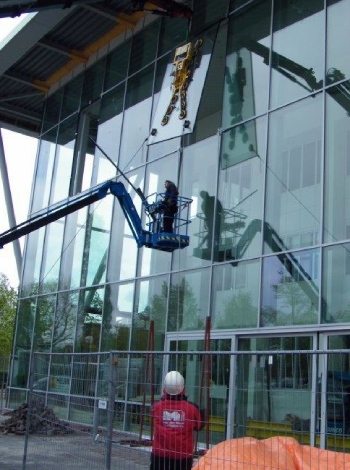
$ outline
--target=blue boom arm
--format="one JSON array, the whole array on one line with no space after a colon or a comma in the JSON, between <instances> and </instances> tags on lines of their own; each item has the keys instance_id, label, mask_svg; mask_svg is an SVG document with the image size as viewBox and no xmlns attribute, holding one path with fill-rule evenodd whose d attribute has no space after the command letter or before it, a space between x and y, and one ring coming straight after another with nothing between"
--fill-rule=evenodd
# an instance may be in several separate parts
<instances>
[{"instance_id":1,"label":"blue boom arm","mask_svg":"<svg viewBox=\"0 0 350 470\"><path fill-rule=\"evenodd\" d=\"M123 184L114 180L110 180L58 203L38 212L26 221L0 234L0 247L34 231L95 202L104 198L109 194L114 195L118 200L134 237L139 248L144 246L158 250L171 252L179 248L184 248L189 245L189 237L187 233L188 217L188 209L192 200L185 198L179 198L179 212L176 217L175 228L178 228L178 233L164 233L159 230L160 224L152 222L148 224L149 230L143 229L140 216L137 211L130 195ZM148 210L149 205L145 199L142 205L146 214L150 217Z\"/></svg>"}]
</instances>

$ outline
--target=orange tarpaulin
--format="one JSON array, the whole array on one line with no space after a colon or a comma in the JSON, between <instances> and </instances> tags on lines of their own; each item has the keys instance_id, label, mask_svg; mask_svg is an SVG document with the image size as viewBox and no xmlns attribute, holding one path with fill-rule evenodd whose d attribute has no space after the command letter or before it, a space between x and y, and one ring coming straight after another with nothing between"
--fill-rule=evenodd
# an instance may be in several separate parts
<instances>
[{"instance_id":1,"label":"orange tarpaulin","mask_svg":"<svg viewBox=\"0 0 350 470\"><path fill-rule=\"evenodd\" d=\"M324 450L305 445L300 445L295 439L287 437L272 437L267 439L261 440L249 437L234 439L222 442L212 447L197 463L192 470L350 470L350 454Z\"/></svg>"}]
</instances>

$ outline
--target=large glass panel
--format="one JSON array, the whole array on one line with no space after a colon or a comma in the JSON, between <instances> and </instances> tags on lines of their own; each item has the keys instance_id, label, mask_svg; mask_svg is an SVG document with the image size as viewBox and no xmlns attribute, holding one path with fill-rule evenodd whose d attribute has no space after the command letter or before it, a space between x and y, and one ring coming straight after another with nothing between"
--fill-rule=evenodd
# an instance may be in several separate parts
<instances>
[{"instance_id":1,"label":"large glass panel","mask_svg":"<svg viewBox=\"0 0 350 470\"><path fill-rule=\"evenodd\" d=\"M152 350L159 351L164 349L165 330L167 305L169 296L168 287L168 276L161 276L159 277L138 281L136 286L135 307L133 311L132 330L131 345L130 350Z\"/></svg>"},{"instance_id":2,"label":"large glass panel","mask_svg":"<svg viewBox=\"0 0 350 470\"><path fill-rule=\"evenodd\" d=\"M64 244L62 252L60 279L60 289L70 289L80 287L81 283L82 269L82 265L84 254L84 245L86 230L87 209L84 208L67 216L64 238Z\"/></svg>"},{"instance_id":3,"label":"large glass panel","mask_svg":"<svg viewBox=\"0 0 350 470\"><path fill-rule=\"evenodd\" d=\"M77 115L66 120L60 124L58 134L58 143L55 162L54 172L50 198L50 204L60 201L69 196L69 189L71 177L74 149L76 139L77 125Z\"/></svg>"},{"instance_id":4,"label":"large glass panel","mask_svg":"<svg viewBox=\"0 0 350 470\"><path fill-rule=\"evenodd\" d=\"M322 299L322 323L343 323L350 321L350 243L339 245L331 247L324 248L323 259Z\"/></svg>"},{"instance_id":5,"label":"large glass panel","mask_svg":"<svg viewBox=\"0 0 350 470\"><path fill-rule=\"evenodd\" d=\"M193 0L193 15L192 22L191 26L192 34L196 34L197 32L205 30L208 26L219 20L220 20L226 16L228 9L228 4L227 0Z\"/></svg>"},{"instance_id":6,"label":"large glass panel","mask_svg":"<svg viewBox=\"0 0 350 470\"><path fill-rule=\"evenodd\" d=\"M148 147L148 161L151 161L163 156L170 154L176 151L180 148L181 142L181 137L178 137L170 139L164 141L160 141ZM166 69L168 64L173 59L168 56L159 59L156 63L156 74L155 79L153 100L152 109L152 120L157 109L157 105L161 94L161 90L164 77Z\"/></svg>"},{"instance_id":7,"label":"large glass panel","mask_svg":"<svg viewBox=\"0 0 350 470\"><path fill-rule=\"evenodd\" d=\"M105 295L105 302L102 322L101 351L120 350L129 350L130 333L133 313L134 295L134 283L133 283L119 284L110 284L106 286Z\"/></svg>"},{"instance_id":8,"label":"large glass panel","mask_svg":"<svg viewBox=\"0 0 350 470\"><path fill-rule=\"evenodd\" d=\"M178 18L174 17L172 18L162 18L160 33L158 56L161 56L168 52L179 45L186 40L187 36L187 30L188 24L184 18Z\"/></svg>"},{"instance_id":9,"label":"large glass panel","mask_svg":"<svg viewBox=\"0 0 350 470\"><path fill-rule=\"evenodd\" d=\"M128 80L125 108L126 107L123 126L123 134L121 144L119 165L123 171L130 170L138 166L146 161L146 152L145 143L149 135L150 120L152 104L152 100L151 96L153 83L154 67L151 66L141 72Z\"/></svg>"},{"instance_id":10,"label":"large glass panel","mask_svg":"<svg viewBox=\"0 0 350 470\"><path fill-rule=\"evenodd\" d=\"M330 84L343 79L350 77L350 52L348 46L348 35L347 28L343 26L350 23L350 15L349 0L327 0L328 9L327 10L327 53L326 60L327 64L326 68L327 72L326 77L326 84Z\"/></svg>"},{"instance_id":11,"label":"large glass panel","mask_svg":"<svg viewBox=\"0 0 350 470\"><path fill-rule=\"evenodd\" d=\"M98 61L95 65L85 71L84 78L81 103L81 107L87 106L100 97L104 80L106 61L107 60L103 59Z\"/></svg>"},{"instance_id":12,"label":"large glass panel","mask_svg":"<svg viewBox=\"0 0 350 470\"><path fill-rule=\"evenodd\" d=\"M217 133L219 128L221 127L222 101L224 85L225 67L223 59L225 55L226 49L227 25L225 25L217 31L217 27L208 31L205 35L199 36L203 41L200 54L205 55L211 55L211 58L201 98L195 123L192 124L193 132L188 135L188 142L192 143L206 138Z\"/></svg>"},{"instance_id":13,"label":"large glass panel","mask_svg":"<svg viewBox=\"0 0 350 470\"><path fill-rule=\"evenodd\" d=\"M177 186L177 179L179 160L179 152L177 152L151 163L147 167L145 194L149 197L148 201L151 203L155 201L156 195L155 193L164 193L165 190L164 183L166 179L173 181ZM165 272L170 269L172 257L170 253L153 249L143 248L140 252L139 274L143 276ZM175 258L180 250L175 250L173 257Z\"/></svg>"},{"instance_id":14,"label":"large glass panel","mask_svg":"<svg viewBox=\"0 0 350 470\"><path fill-rule=\"evenodd\" d=\"M311 421L312 415L312 381L313 357L304 351L311 350L313 346L312 336L298 337L245 338L239 340L238 349L245 352L254 351L259 351L259 353L238 355L235 387L236 393L234 407L234 437L241 437L248 436L258 438L267 438L273 436L288 436L298 440L302 444L310 444L310 433L314 427Z\"/></svg>"},{"instance_id":15,"label":"large glass panel","mask_svg":"<svg viewBox=\"0 0 350 470\"><path fill-rule=\"evenodd\" d=\"M218 137L214 136L184 149L180 179L181 183L180 190L181 194L186 197L191 198L193 202L190 207L190 223L189 228L190 246L183 250L179 250L173 260L175 269L203 266L208 264L211 258L212 250L210 240L212 223L211 219L207 220L203 209L204 197L207 193L211 198L215 198L217 181L216 179L218 162Z\"/></svg>"},{"instance_id":16,"label":"large glass panel","mask_svg":"<svg viewBox=\"0 0 350 470\"><path fill-rule=\"evenodd\" d=\"M106 267L108 251L110 235L110 226L112 214L113 201L113 197L108 197L93 206L93 210L90 214L87 220L85 236L84 256L83 261L81 286L87 286L101 284L105 281L106 271Z\"/></svg>"},{"instance_id":17,"label":"large glass panel","mask_svg":"<svg viewBox=\"0 0 350 470\"><path fill-rule=\"evenodd\" d=\"M124 213L116 197L114 200L114 207L109 244L109 248L107 281L110 282L126 279L134 279L136 271L136 265L138 250L137 244L128 223ZM131 197L137 213L141 216L142 201L137 193L124 181L125 187ZM143 188L143 173L137 174L126 175L135 188ZM149 248L143 248L140 253L148 252Z\"/></svg>"},{"instance_id":18,"label":"large glass panel","mask_svg":"<svg viewBox=\"0 0 350 470\"><path fill-rule=\"evenodd\" d=\"M45 103L45 107L42 126L42 131L43 133L50 129L54 126L58 124L60 116L62 101L63 97L63 93L62 88L55 93L48 97Z\"/></svg>"},{"instance_id":19,"label":"large glass panel","mask_svg":"<svg viewBox=\"0 0 350 470\"><path fill-rule=\"evenodd\" d=\"M143 30L138 34L133 37L130 60L129 75L133 74L143 68L156 58L157 47L160 24L160 21L156 21L148 27Z\"/></svg>"},{"instance_id":20,"label":"large glass panel","mask_svg":"<svg viewBox=\"0 0 350 470\"><path fill-rule=\"evenodd\" d=\"M36 299L27 299L19 301L16 319L16 334L14 342L13 368L11 377L12 377L11 385L21 387L26 387L29 370L30 353L32 344L35 318L35 303Z\"/></svg>"},{"instance_id":21,"label":"large glass panel","mask_svg":"<svg viewBox=\"0 0 350 470\"><path fill-rule=\"evenodd\" d=\"M53 292L57 290L62 251L62 247L64 227L64 219L60 219L59 221L53 222L46 227L45 243L43 252L42 263L39 282L39 288L40 292Z\"/></svg>"},{"instance_id":22,"label":"large glass panel","mask_svg":"<svg viewBox=\"0 0 350 470\"><path fill-rule=\"evenodd\" d=\"M212 314L212 327L216 329L257 327L258 321L259 288L260 272L260 261L252 261L250 262L244 262L232 263L214 267L213 274L211 316Z\"/></svg>"},{"instance_id":23,"label":"large glass panel","mask_svg":"<svg viewBox=\"0 0 350 470\"><path fill-rule=\"evenodd\" d=\"M37 162L34 184L34 190L32 202L31 211L33 213L48 206L49 202L50 191L53 172L53 167L55 159L56 145L56 137L58 128L54 128L46 134L41 137Z\"/></svg>"},{"instance_id":24,"label":"large glass panel","mask_svg":"<svg viewBox=\"0 0 350 470\"><path fill-rule=\"evenodd\" d=\"M41 137L34 184L34 189L31 210L32 214L48 206L49 202L54 165L55 159L57 127L56 127ZM21 284L22 296L27 295L38 290L38 286L42 256L45 228L31 232L28 237L26 250L23 276Z\"/></svg>"},{"instance_id":25,"label":"large glass panel","mask_svg":"<svg viewBox=\"0 0 350 470\"><path fill-rule=\"evenodd\" d=\"M81 292L79 302L77 318L77 327L75 341L75 348L74 352L95 352L99 350L102 319L104 292L104 288L92 288L85 291Z\"/></svg>"},{"instance_id":26,"label":"large glass panel","mask_svg":"<svg viewBox=\"0 0 350 470\"><path fill-rule=\"evenodd\" d=\"M301 251L282 254L278 256L271 256L263 259L262 282L261 313L261 326L301 325L317 323L318 319L319 285L319 249Z\"/></svg>"},{"instance_id":27,"label":"large glass panel","mask_svg":"<svg viewBox=\"0 0 350 470\"><path fill-rule=\"evenodd\" d=\"M226 71L223 106L223 128L228 127L266 111L268 102L269 68L270 37L271 11L270 2L261 2L255 7L250 9L240 16L232 17L230 21L226 62ZM242 140L245 135L242 131Z\"/></svg>"},{"instance_id":28,"label":"large glass panel","mask_svg":"<svg viewBox=\"0 0 350 470\"><path fill-rule=\"evenodd\" d=\"M319 94L273 113L270 118L267 167L266 202L266 221L264 227L265 252L276 252L291 249L317 245L319 240L321 209L321 173L322 107L322 95Z\"/></svg>"},{"instance_id":29,"label":"large glass panel","mask_svg":"<svg viewBox=\"0 0 350 470\"><path fill-rule=\"evenodd\" d=\"M61 119L63 119L78 111L80 108L80 104L82 92L84 75L81 74L75 78L68 83L65 88L64 91L63 101L61 115Z\"/></svg>"},{"instance_id":30,"label":"large glass panel","mask_svg":"<svg viewBox=\"0 0 350 470\"><path fill-rule=\"evenodd\" d=\"M129 79L127 85L127 90L125 104L125 108L127 109L141 102L147 98L152 95L152 90L154 74L154 65L151 65Z\"/></svg>"},{"instance_id":31,"label":"large glass panel","mask_svg":"<svg viewBox=\"0 0 350 470\"><path fill-rule=\"evenodd\" d=\"M56 303L56 295L50 295L48 296L43 296L38 298L37 305L34 329L33 348L34 351L43 351L47 352L51 351L51 346L54 322L54 318Z\"/></svg>"},{"instance_id":32,"label":"large glass panel","mask_svg":"<svg viewBox=\"0 0 350 470\"><path fill-rule=\"evenodd\" d=\"M251 256L255 256L261 254L261 237L263 198L263 191L265 175L266 149L266 117L251 121L227 131L222 134L218 197L214 214L214 202L212 197L212 203L205 206L206 216L209 221L212 233L208 242L215 238L215 260L220 261L228 259L239 259ZM245 137L241 140L241 133L245 133Z\"/></svg>"},{"instance_id":33,"label":"large glass panel","mask_svg":"<svg viewBox=\"0 0 350 470\"><path fill-rule=\"evenodd\" d=\"M168 309L168 318L167 331L171 332L176 331L204 330L205 322L206 317L210 315L209 306L210 278L210 269L203 269L197 271L178 274L172 276L169 294Z\"/></svg>"},{"instance_id":34,"label":"large glass panel","mask_svg":"<svg viewBox=\"0 0 350 470\"><path fill-rule=\"evenodd\" d=\"M119 156L119 151L123 117L123 110L125 87L125 83L115 88L110 92L103 96L101 104L101 108L97 132L97 142L112 161L117 164ZM101 154L99 150L95 148L95 163L98 167L96 183L98 183L114 177L116 170L110 161L107 160L105 156Z\"/></svg>"},{"instance_id":35,"label":"large glass panel","mask_svg":"<svg viewBox=\"0 0 350 470\"><path fill-rule=\"evenodd\" d=\"M53 324L52 347L52 352L65 353L73 352L74 348L74 344L75 328L77 317L78 301L79 295L77 291L71 292L62 292L57 295L57 306Z\"/></svg>"},{"instance_id":36,"label":"large glass panel","mask_svg":"<svg viewBox=\"0 0 350 470\"><path fill-rule=\"evenodd\" d=\"M327 90L326 103L326 135L325 158L325 188L324 241L327 242L334 242L350 238L350 184L350 132L349 113L350 109L347 96L347 89L350 89L350 82L345 82L344 84L333 87Z\"/></svg>"},{"instance_id":37,"label":"large glass panel","mask_svg":"<svg viewBox=\"0 0 350 470\"><path fill-rule=\"evenodd\" d=\"M94 165L94 156L95 146L92 140L96 142L99 121L100 101L99 101L84 109L80 114L77 141L74 151L74 158L72 168L72 174L69 194L76 194L90 188L94 181L92 177L93 172L97 171L96 165Z\"/></svg>"},{"instance_id":38,"label":"large glass panel","mask_svg":"<svg viewBox=\"0 0 350 470\"><path fill-rule=\"evenodd\" d=\"M271 108L294 100L321 88L323 84L324 66L325 26L324 0L300 0L290 3L283 0L276 0L274 4L273 44L272 63Z\"/></svg>"},{"instance_id":39,"label":"large glass panel","mask_svg":"<svg viewBox=\"0 0 350 470\"><path fill-rule=\"evenodd\" d=\"M156 70L155 75L153 95L152 116L152 120L153 120L161 94L162 86L168 64L173 60L173 56L169 54L157 60L156 64ZM164 142L159 142L162 143Z\"/></svg>"},{"instance_id":40,"label":"large glass panel","mask_svg":"<svg viewBox=\"0 0 350 470\"><path fill-rule=\"evenodd\" d=\"M131 41L127 41L119 46L112 52L108 55L107 59L106 72L105 77L104 90L108 90L122 81L126 78L128 65L129 63L129 58Z\"/></svg>"},{"instance_id":41,"label":"large glass panel","mask_svg":"<svg viewBox=\"0 0 350 470\"><path fill-rule=\"evenodd\" d=\"M24 268L21 283L21 296L24 297L29 295L33 295L38 292L39 288L40 268L41 268L45 231L46 231L44 227L29 234L27 240L24 262Z\"/></svg>"},{"instance_id":42,"label":"large glass panel","mask_svg":"<svg viewBox=\"0 0 350 470\"><path fill-rule=\"evenodd\" d=\"M180 149L181 137L176 137L178 138L171 139L153 144L148 147L148 161L152 161L161 157L167 156L173 153L177 153Z\"/></svg>"}]
</instances>

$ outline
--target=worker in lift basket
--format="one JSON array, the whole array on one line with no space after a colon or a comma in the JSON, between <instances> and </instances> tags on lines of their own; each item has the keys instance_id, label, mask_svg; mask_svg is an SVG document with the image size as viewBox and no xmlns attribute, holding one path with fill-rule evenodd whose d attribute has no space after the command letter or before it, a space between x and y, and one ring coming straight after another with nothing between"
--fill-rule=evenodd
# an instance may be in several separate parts
<instances>
[{"instance_id":1,"label":"worker in lift basket","mask_svg":"<svg viewBox=\"0 0 350 470\"><path fill-rule=\"evenodd\" d=\"M178 210L177 199L178 194L178 190L175 184L169 180L165 180L165 186L166 190L164 194L164 198L162 204L163 210L162 208L163 214L163 228L164 232L168 232L173 233L173 227L174 217Z\"/></svg>"},{"instance_id":2,"label":"worker in lift basket","mask_svg":"<svg viewBox=\"0 0 350 470\"><path fill-rule=\"evenodd\" d=\"M154 426L154 434L151 458L150 470L190 470L193 462L194 442L194 431L202 429L204 424L199 408L194 404L188 401L185 392L184 378L178 371L171 371L166 374L164 381L164 394L161 399L152 406L151 412L151 416Z\"/></svg>"},{"instance_id":3,"label":"worker in lift basket","mask_svg":"<svg viewBox=\"0 0 350 470\"><path fill-rule=\"evenodd\" d=\"M173 224L175 215L178 210L178 190L176 186L173 182L169 180L165 180L164 184L166 189L164 195L163 199L156 204L152 212L150 212L151 216L157 213L163 213L162 227L161 231L171 233L173 232Z\"/></svg>"}]
</instances>

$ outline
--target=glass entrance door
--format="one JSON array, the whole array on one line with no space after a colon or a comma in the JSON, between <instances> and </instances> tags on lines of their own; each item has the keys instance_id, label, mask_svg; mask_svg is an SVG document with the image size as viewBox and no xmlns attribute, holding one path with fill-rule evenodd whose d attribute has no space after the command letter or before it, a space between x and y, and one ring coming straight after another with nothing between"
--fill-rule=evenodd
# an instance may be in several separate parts
<instances>
[{"instance_id":1,"label":"glass entrance door","mask_svg":"<svg viewBox=\"0 0 350 470\"><path fill-rule=\"evenodd\" d=\"M237 355L236 391L234 425L234 437L252 436L259 439L274 436L286 436L296 438L300 443L309 444L314 442L315 414L315 401L312 393L316 381L313 375L315 368L314 357L310 352L313 348L314 337L310 336L297 337L293 336L283 337L243 338L238 339L238 350L243 353Z\"/></svg>"},{"instance_id":2,"label":"glass entrance door","mask_svg":"<svg viewBox=\"0 0 350 470\"><path fill-rule=\"evenodd\" d=\"M185 379L185 390L189 400L197 404L205 415L205 418L208 423L204 430L199 433L199 441L207 446L220 442L226 439L229 391L230 371L230 363L231 339L220 339L210 340L210 354L199 354L204 351L204 341L193 339L177 340L170 340L169 346L169 350L179 352L175 355L169 355L169 362L167 370L177 370L182 373Z\"/></svg>"},{"instance_id":3,"label":"glass entrance door","mask_svg":"<svg viewBox=\"0 0 350 470\"><path fill-rule=\"evenodd\" d=\"M199 436L200 442L214 444L230 438L249 436L261 439L276 436L294 437L299 443L350 453L350 335L337 334L331 334L300 336L240 337L236 338L214 339L210 341L210 364L206 363L200 353L204 350L204 341L196 339L169 340L169 350L179 352L175 355L169 355L168 370L177 369L184 375L186 382L186 391L189 399L208 411L208 426ZM231 341L238 346L231 349Z\"/></svg>"}]
</instances>

